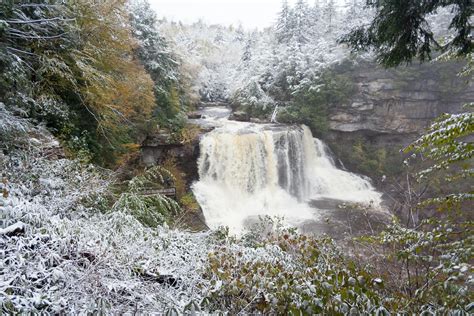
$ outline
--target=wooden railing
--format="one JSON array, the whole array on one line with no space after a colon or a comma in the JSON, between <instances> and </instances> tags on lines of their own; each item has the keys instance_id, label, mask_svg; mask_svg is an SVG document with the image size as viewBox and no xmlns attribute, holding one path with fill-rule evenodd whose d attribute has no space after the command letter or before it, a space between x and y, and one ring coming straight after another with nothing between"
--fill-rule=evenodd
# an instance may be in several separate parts
<instances>
[{"instance_id":1,"label":"wooden railing","mask_svg":"<svg viewBox=\"0 0 474 316\"><path fill-rule=\"evenodd\" d=\"M176 188L172 187L173 188L157 189L146 189L141 192L142 195L145 196L151 196L160 194L163 195L168 196L166 197L176 198Z\"/></svg>"}]
</instances>

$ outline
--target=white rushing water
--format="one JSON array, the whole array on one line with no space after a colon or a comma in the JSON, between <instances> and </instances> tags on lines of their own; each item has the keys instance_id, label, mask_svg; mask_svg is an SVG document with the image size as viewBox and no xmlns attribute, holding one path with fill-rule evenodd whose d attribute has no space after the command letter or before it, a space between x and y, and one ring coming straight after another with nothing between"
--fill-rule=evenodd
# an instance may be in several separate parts
<instances>
[{"instance_id":1,"label":"white rushing water","mask_svg":"<svg viewBox=\"0 0 474 316\"><path fill-rule=\"evenodd\" d=\"M261 215L282 216L289 224L297 226L307 220L313 220L318 217L317 210L308 206L307 200L328 199L365 203L380 204L382 195L375 191L370 182L360 176L343 170L337 169L323 142L314 138L307 126L284 126L268 124L256 124L228 121L222 118L218 127L202 137L200 145L200 157L198 163L200 180L193 185L193 190L203 210L207 223L210 227L227 226L234 232L242 231L246 224Z\"/></svg>"}]
</instances>

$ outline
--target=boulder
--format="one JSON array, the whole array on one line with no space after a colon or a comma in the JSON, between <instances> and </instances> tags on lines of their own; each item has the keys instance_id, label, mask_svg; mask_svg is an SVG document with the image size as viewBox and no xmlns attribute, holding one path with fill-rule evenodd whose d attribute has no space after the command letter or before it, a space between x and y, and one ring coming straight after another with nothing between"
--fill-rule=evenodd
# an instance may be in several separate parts
<instances>
[{"instance_id":1,"label":"boulder","mask_svg":"<svg viewBox=\"0 0 474 316\"><path fill-rule=\"evenodd\" d=\"M187 114L188 119L201 119L202 117L202 115L200 113L196 112L191 112Z\"/></svg>"},{"instance_id":2,"label":"boulder","mask_svg":"<svg viewBox=\"0 0 474 316\"><path fill-rule=\"evenodd\" d=\"M246 112L242 111L235 111L230 115L229 120L239 121L244 122L249 122L250 118L248 114Z\"/></svg>"},{"instance_id":3,"label":"boulder","mask_svg":"<svg viewBox=\"0 0 474 316\"><path fill-rule=\"evenodd\" d=\"M172 136L171 133L166 130L160 130L156 133L148 136L143 143L143 146L162 146L173 145L177 145Z\"/></svg>"}]
</instances>

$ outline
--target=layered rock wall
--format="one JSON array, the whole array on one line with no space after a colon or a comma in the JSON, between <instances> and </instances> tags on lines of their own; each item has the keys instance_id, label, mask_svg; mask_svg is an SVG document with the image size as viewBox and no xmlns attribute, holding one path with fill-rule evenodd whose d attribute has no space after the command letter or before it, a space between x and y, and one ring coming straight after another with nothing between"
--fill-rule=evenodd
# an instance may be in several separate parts
<instances>
[{"instance_id":1,"label":"layered rock wall","mask_svg":"<svg viewBox=\"0 0 474 316\"><path fill-rule=\"evenodd\" d=\"M332 108L330 115L330 130L336 132L359 132L364 131L374 134L419 134L437 117L443 113L455 113L462 110L462 104L474 101L474 83L456 75L463 65L452 63L413 65L389 70L368 63L355 66L346 72L353 80L356 92L346 103Z\"/></svg>"}]
</instances>

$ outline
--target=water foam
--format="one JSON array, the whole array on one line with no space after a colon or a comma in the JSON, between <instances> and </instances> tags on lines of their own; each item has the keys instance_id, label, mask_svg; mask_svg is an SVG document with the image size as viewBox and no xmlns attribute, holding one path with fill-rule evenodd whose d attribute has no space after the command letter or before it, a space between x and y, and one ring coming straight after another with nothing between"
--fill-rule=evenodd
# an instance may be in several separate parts
<instances>
[{"instance_id":1,"label":"water foam","mask_svg":"<svg viewBox=\"0 0 474 316\"><path fill-rule=\"evenodd\" d=\"M198 161L200 180L193 185L193 191L202 208L208 225L213 228L223 225L235 232L242 231L248 221L262 215L277 216L284 217L289 224L296 226L306 220L318 218L317 210L310 208L306 202L312 199L336 199L346 201L377 204L381 202L381 194L376 192L368 180L362 177L343 170L337 169L322 141L314 138L307 126L295 126L267 125L225 121L221 126L202 137L200 144L200 157Z\"/></svg>"}]
</instances>

